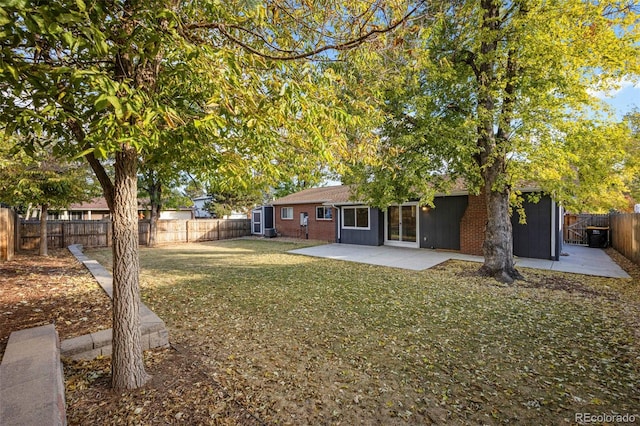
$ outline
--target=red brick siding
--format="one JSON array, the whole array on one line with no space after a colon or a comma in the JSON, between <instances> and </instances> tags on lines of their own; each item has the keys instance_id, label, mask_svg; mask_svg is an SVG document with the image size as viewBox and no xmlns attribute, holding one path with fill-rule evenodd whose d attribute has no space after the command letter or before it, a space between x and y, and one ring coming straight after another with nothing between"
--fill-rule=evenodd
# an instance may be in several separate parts
<instances>
[{"instance_id":1,"label":"red brick siding","mask_svg":"<svg viewBox=\"0 0 640 426\"><path fill-rule=\"evenodd\" d=\"M279 205L275 206L275 221L277 234L281 236L297 238L306 238L304 227L300 226L300 213L304 212L308 213L308 229L309 239L320 240L332 242L336 242L335 223L335 218L338 210L332 208L332 220L320 220L316 219L316 207L320 207L320 204L300 204L296 205ZM293 220L285 220L281 218L281 211L283 207L293 207Z\"/></svg>"},{"instance_id":2,"label":"red brick siding","mask_svg":"<svg viewBox=\"0 0 640 426\"><path fill-rule=\"evenodd\" d=\"M482 249L487 219L486 198L483 191L478 196L469 194L467 208L461 220L460 227L460 252L466 254L479 255L483 254Z\"/></svg>"}]
</instances>

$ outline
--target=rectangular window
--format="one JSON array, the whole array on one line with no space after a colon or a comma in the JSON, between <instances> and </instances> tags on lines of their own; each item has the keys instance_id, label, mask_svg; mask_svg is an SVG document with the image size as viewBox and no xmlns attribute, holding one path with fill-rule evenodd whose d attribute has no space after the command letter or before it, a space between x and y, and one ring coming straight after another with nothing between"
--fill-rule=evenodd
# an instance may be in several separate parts
<instances>
[{"instance_id":1,"label":"rectangular window","mask_svg":"<svg viewBox=\"0 0 640 426\"><path fill-rule=\"evenodd\" d=\"M281 210L281 219L286 220L293 220L293 207L282 207Z\"/></svg>"},{"instance_id":2,"label":"rectangular window","mask_svg":"<svg viewBox=\"0 0 640 426\"><path fill-rule=\"evenodd\" d=\"M332 218L332 207L319 206L317 207L316 208L316 219L319 220L331 220Z\"/></svg>"},{"instance_id":3,"label":"rectangular window","mask_svg":"<svg viewBox=\"0 0 640 426\"><path fill-rule=\"evenodd\" d=\"M342 212L342 228L349 229L370 229L369 221L369 216L370 208L362 206L364 207L343 207Z\"/></svg>"}]
</instances>

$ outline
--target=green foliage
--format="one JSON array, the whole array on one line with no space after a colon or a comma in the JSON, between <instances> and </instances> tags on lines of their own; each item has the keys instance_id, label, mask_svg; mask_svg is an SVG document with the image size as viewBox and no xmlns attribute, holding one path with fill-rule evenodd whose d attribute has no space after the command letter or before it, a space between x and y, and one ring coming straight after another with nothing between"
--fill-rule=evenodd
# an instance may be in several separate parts
<instances>
[{"instance_id":1,"label":"green foliage","mask_svg":"<svg viewBox=\"0 0 640 426\"><path fill-rule=\"evenodd\" d=\"M163 206L170 209L174 209L184 207L189 207L193 206L193 202L191 198L187 196L177 188L167 188L169 189L163 192Z\"/></svg>"},{"instance_id":2,"label":"green foliage","mask_svg":"<svg viewBox=\"0 0 640 426\"><path fill-rule=\"evenodd\" d=\"M313 174L308 175L304 178L299 176L287 181L280 182L273 190L272 197L276 199L310 188L315 187L321 184L324 177L320 170Z\"/></svg>"},{"instance_id":3,"label":"green foliage","mask_svg":"<svg viewBox=\"0 0 640 426\"><path fill-rule=\"evenodd\" d=\"M330 43L346 49L377 33L385 26L393 28L405 13L402 6L384 9L367 1L337 3L324 0L314 1L310 9L284 4L266 5L242 0L223 2L167 2L155 0L128 2L107 2L15 0L0 7L0 124L6 133L41 134L66 142L54 147L71 158L85 157L91 166L114 213L115 288L121 288L113 304L136 303L138 280L137 249L129 225L134 208L136 183L136 156L144 168L152 201L157 200L162 187L183 171L219 179L224 192L269 186L293 174L303 174L335 160L334 152L344 145L343 127L355 124L342 109L334 76L322 70L316 63L292 62L287 66L273 58L296 58L322 52ZM115 387L136 388L146 381L141 354L126 351L139 345L114 335L114 360L125 359L128 367L112 374ZM114 309L122 326L113 330L127 329L137 322L129 309ZM104 161L115 161L116 178L112 180L104 168Z\"/></svg>"},{"instance_id":4,"label":"green foliage","mask_svg":"<svg viewBox=\"0 0 640 426\"><path fill-rule=\"evenodd\" d=\"M608 113L605 104L593 96L594 91L614 88L624 79L637 79L640 72L640 36L637 6L606 1L596 3L567 0L553 3L537 1L513 2L431 2L404 32L394 34L379 53L359 52L360 57L350 58L350 83L367 92L384 114L380 139L373 139L377 161L357 161L343 174L346 182L361 183L362 197L379 206L415 198L428 205L436 192L446 192L457 179L463 179L473 193L485 185L497 192L535 182L570 209L604 210L625 205L624 193L632 171L627 167L628 134Z\"/></svg>"},{"instance_id":5,"label":"green foliage","mask_svg":"<svg viewBox=\"0 0 640 426\"><path fill-rule=\"evenodd\" d=\"M289 12L280 4L272 9L245 1L206 4L186 3L174 8L153 0L128 5L127 14L100 2L84 3L66 0L45 5L28 1L6 4L0 10L3 60L0 66L0 87L5 95L0 102L0 119L7 133L29 129L47 132L69 142L55 148L71 156L95 155L100 160L110 160L123 143L134 146L140 154L142 170L153 171L165 186L170 186L182 170L206 180L215 179L223 183L226 190L245 190L249 186L267 189L295 176L309 175L341 161L347 151L345 131L361 126L360 118L346 113L348 106L340 95L344 85L340 77L317 62L282 62L255 55L238 43L287 56L312 50L328 39L312 28L332 27L337 39L355 37L356 25L348 20L350 11L357 17L372 6L367 2L350 2L343 7L318 1L310 14L297 9ZM370 15L358 31L365 31L385 23ZM397 11L386 16L395 19L402 15L400 5ZM226 30L237 42L220 35Z\"/></svg>"},{"instance_id":6,"label":"green foliage","mask_svg":"<svg viewBox=\"0 0 640 426\"><path fill-rule=\"evenodd\" d=\"M215 217L220 218L232 214L232 212L246 212L250 209L262 203L263 195L260 191L249 191L251 192L239 193L214 193L212 201L205 203L205 209Z\"/></svg>"},{"instance_id":7,"label":"green foliage","mask_svg":"<svg viewBox=\"0 0 640 426\"><path fill-rule=\"evenodd\" d=\"M640 202L640 111L636 108L625 116L625 121L629 128L631 133L628 149L627 148L628 159L626 164L628 169L633 171L631 174L632 178L629 186L631 202L636 204Z\"/></svg>"},{"instance_id":8,"label":"green foliage","mask_svg":"<svg viewBox=\"0 0 640 426\"><path fill-rule=\"evenodd\" d=\"M37 150L29 155L12 139L0 139L0 154L2 158L0 162L0 200L24 212L30 206L48 205L51 209L65 208L73 203L87 201L98 194L98 187L92 180L88 169L84 164L77 162L70 162L53 156L50 151L42 149Z\"/></svg>"},{"instance_id":9,"label":"green foliage","mask_svg":"<svg viewBox=\"0 0 640 426\"><path fill-rule=\"evenodd\" d=\"M632 147L628 127L622 123L594 123L586 120L581 122L568 122L558 126L559 134L545 143L535 147L531 152L531 161L520 165L518 176L537 176L537 181L547 191L563 202L565 209L574 212L584 212L605 213L614 209L624 210L629 208L628 189L636 169L631 163Z\"/></svg>"}]
</instances>

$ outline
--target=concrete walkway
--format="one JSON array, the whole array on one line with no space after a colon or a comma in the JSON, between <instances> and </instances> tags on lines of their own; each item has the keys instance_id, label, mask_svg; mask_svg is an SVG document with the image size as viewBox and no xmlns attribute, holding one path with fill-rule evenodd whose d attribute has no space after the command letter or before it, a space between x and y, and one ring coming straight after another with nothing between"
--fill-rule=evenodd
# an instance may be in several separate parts
<instances>
[{"instance_id":1,"label":"concrete walkway","mask_svg":"<svg viewBox=\"0 0 640 426\"><path fill-rule=\"evenodd\" d=\"M483 257L450 252L425 249L405 248L385 246L369 246L345 244L328 244L293 250L289 253L383 266L393 267L418 271L430 268L447 260L454 259L483 263ZM560 261L526 258L516 258L516 267L540 269L616 278L630 278L630 276L601 249L570 245L565 245L562 252L568 256L561 256Z\"/></svg>"}]
</instances>

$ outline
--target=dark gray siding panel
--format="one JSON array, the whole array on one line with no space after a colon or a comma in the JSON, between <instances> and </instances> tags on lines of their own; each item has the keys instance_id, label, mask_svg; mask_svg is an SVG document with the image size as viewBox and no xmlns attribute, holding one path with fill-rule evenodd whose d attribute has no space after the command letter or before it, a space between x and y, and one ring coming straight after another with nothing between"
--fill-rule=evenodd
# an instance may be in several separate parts
<instances>
[{"instance_id":1,"label":"dark gray siding panel","mask_svg":"<svg viewBox=\"0 0 640 426\"><path fill-rule=\"evenodd\" d=\"M274 219L274 207L272 206L264 206L264 228L267 229L271 228L275 228Z\"/></svg>"},{"instance_id":2,"label":"dark gray siding panel","mask_svg":"<svg viewBox=\"0 0 640 426\"><path fill-rule=\"evenodd\" d=\"M340 243L353 244L377 246L384 244L384 225L383 214L378 208L370 208L370 230L340 229Z\"/></svg>"},{"instance_id":3,"label":"dark gray siding panel","mask_svg":"<svg viewBox=\"0 0 640 426\"><path fill-rule=\"evenodd\" d=\"M552 240L552 221L552 199L548 196L543 196L538 203L534 203L526 201L523 204L526 217L526 224L519 224L519 215L516 210L512 216L513 238L513 245L514 255L522 257L548 259L552 258L551 248Z\"/></svg>"},{"instance_id":4,"label":"dark gray siding panel","mask_svg":"<svg viewBox=\"0 0 640 426\"><path fill-rule=\"evenodd\" d=\"M468 197L464 195L462 196L436 197L434 200L435 207L426 211L420 208L420 248L432 248L460 250L460 222L468 205Z\"/></svg>"}]
</instances>

